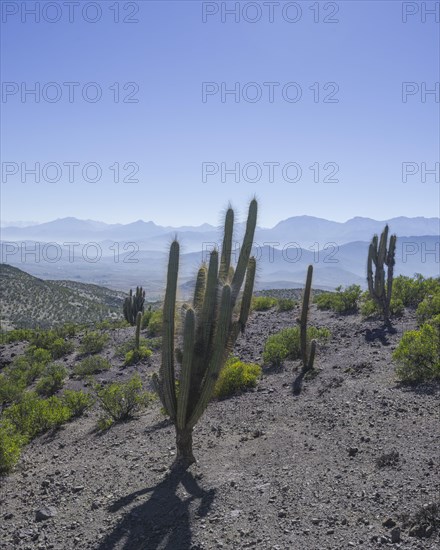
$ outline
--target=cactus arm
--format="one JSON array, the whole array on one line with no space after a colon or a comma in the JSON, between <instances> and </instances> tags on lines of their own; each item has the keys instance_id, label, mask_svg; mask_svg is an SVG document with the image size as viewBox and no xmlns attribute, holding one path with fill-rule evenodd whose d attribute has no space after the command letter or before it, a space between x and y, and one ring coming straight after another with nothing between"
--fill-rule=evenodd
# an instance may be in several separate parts
<instances>
[{"instance_id":1,"label":"cactus arm","mask_svg":"<svg viewBox=\"0 0 440 550\"><path fill-rule=\"evenodd\" d=\"M183 350L182 369L180 379L179 395L177 402L177 414L176 421L178 429L184 429L186 426L188 403L189 396L192 378L193 354L194 350L195 328L195 317L194 312L190 307L186 312L184 327L184 341Z\"/></svg>"},{"instance_id":2,"label":"cactus arm","mask_svg":"<svg viewBox=\"0 0 440 550\"><path fill-rule=\"evenodd\" d=\"M202 385L199 398L193 409L187 424L188 429L194 427L204 411L211 397L220 370L223 365L229 350L227 345L232 311L231 294L231 286L225 285L222 290L221 302L220 306L219 315L213 346L213 353L206 372Z\"/></svg>"},{"instance_id":3,"label":"cactus arm","mask_svg":"<svg viewBox=\"0 0 440 550\"><path fill-rule=\"evenodd\" d=\"M206 286L207 271L205 265L202 265L198 271L194 293L193 306L196 311L199 311L203 304Z\"/></svg>"},{"instance_id":4,"label":"cactus arm","mask_svg":"<svg viewBox=\"0 0 440 550\"><path fill-rule=\"evenodd\" d=\"M179 262L179 245L177 241L173 241L170 248L169 261L168 266L166 291L163 309L162 350L162 356L161 373L163 380L163 392L166 404L166 408L172 420L176 418L176 400L175 387L174 364L174 346L175 324L175 309L177 289L177 281Z\"/></svg>"},{"instance_id":5,"label":"cactus arm","mask_svg":"<svg viewBox=\"0 0 440 550\"><path fill-rule=\"evenodd\" d=\"M219 278L220 282L224 283L228 277L231 259L232 245L233 229L234 217L234 213L231 207L229 207L226 214L225 220L224 231L224 235L221 253L220 269L219 274Z\"/></svg>"},{"instance_id":6,"label":"cactus arm","mask_svg":"<svg viewBox=\"0 0 440 550\"><path fill-rule=\"evenodd\" d=\"M218 252L215 250L211 252L207 278L205 295L200 317L198 337L199 342L204 342L202 343L199 355L203 356L209 346L212 324L213 323L218 291Z\"/></svg>"},{"instance_id":7,"label":"cactus arm","mask_svg":"<svg viewBox=\"0 0 440 550\"><path fill-rule=\"evenodd\" d=\"M241 331L243 331L247 321L251 307L252 296L253 292L256 270L256 259L252 256L249 260L248 268L247 268L245 284L241 303L239 321Z\"/></svg>"},{"instance_id":8,"label":"cactus arm","mask_svg":"<svg viewBox=\"0 0 440 550\"><path fill-rule=\"evenodd\" d=\"M232 291L232 306L234 306L238 297L239 292L243 282L248 264L251 252L254 236L257 218L257 202L254 198L250 203L245 233L242 244L239 257L231 285Z\"/></svg>"}]
</instances>

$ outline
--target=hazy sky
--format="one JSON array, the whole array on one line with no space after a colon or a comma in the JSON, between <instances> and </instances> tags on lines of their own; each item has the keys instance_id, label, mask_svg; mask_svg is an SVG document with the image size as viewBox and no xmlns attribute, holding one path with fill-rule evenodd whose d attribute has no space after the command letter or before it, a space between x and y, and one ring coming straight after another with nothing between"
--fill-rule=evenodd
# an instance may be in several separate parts
<instances>
[{"instance_id":1,"label":"hazy sky","mask_svg":"<svg viewBox=\"0 0 440 550\"><path fill-rule=\"evenodd\" d=\"M287 217L305 214L343 221L356 215L382 219L398 216L439 216L439 205L439 32L439 14L425 13L423 5L432 10L438 2L360 1L318 2L241 2L237 14L228 13L236 2L165 1L109 2L2 2L2 154L1 211L3 219L47 221L66 216L124 223L143 218L164 225L217 223L228 200L243 214L253 193L260 201L259 225L270 226ZM41 181L28 171L36 167ZM25 13L23 6L39 14Z\"/></svg>"}]
</instances>

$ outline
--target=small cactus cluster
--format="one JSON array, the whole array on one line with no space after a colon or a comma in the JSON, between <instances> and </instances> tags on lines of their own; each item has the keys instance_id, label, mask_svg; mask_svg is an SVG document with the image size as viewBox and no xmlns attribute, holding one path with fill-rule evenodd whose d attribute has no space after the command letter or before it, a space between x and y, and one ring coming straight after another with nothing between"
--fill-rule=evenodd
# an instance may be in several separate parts
<instances>
[{"instance_id":1,"label":"small cactus cluster","mask_svg":"<svg viewBox=\"0 0 440 550\"><path fill-rule=\"evenodd\" d=\"M313 266L309 264L308 268L305 287L304 289L300 322L300 338L301 354L304 372L311 370L313 367L316 349L316 341L312 340L309 347L307 336L307 322L311 291L311 287L313 271Z\"/></svg>"},{"instance_id":2,"label":"small cactus cluster","mask_svg":"<svg viewBox=\"0 0 440 550\"><path fill-rule=\"evenodd\" d=\"M250 204L245 234L236 269L231 267L231 256L234 215L232 208L228 208L225 219L224 236L220 260L217 249L211 252L208 266L202 265L198 271L192 305L182 306L183 332L180 339L183 349L176 349L175 319L177 286L179 263L179 243L175 240L170 246L166 291L163 309L162 360L159 375L153 378L157 390L163 404L175 426L177 451L175 466L187 467L195 461L192 450L192 431L211 399L216 381L239 334L243 332L249 315L256 269L256 259L250 256L252 247L257 217L257 202L253 199ZM244 287L240 304L237 299L244 281ZM177 377L175 359L181 365ZM176 392L177 379L179 384Z\"/></svg>"},{"instance_id":3,"label":"small cactus cluster","mask_svg":"<svg viewBox=\"0 0 440 550\"><path fill-rule=\"evenodd\" d=\"M367 277L369 293L371 297L377 304L382 314L385 323L389 323L393 278L393 272L395 261L396 235L391 235L387 250L388 234L389 229L387 224L381 234L379 241L378 235L374 235L369 247L367 266ZM385 281L385 265L387 268L387 280ZM375 268L375 272L373 276L373 263Z\"/></svg>"},{"instance_id":4,"label":"small cactus cluster","mask_svg":"<svg viewBox=\"0 0 440 550\"><path fill-rule=\"evenodd\" d=\"M134 295L132 290L130 288L129 296L125 300L123 306L123 313L125 318L130 325L135 326L138 312L143 313L144 309L145 295L145 291L143 291L142 287L136 287L136 292Z\"/></svg>"}]
</instances>

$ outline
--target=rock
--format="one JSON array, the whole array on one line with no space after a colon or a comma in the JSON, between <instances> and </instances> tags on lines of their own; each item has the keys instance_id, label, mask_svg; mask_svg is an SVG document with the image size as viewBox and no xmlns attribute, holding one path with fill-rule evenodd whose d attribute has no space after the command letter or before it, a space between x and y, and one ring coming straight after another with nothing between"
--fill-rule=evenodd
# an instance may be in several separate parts
<instances>
[{"instance_id":1,"label":"rock","mask_svg":"<svg viewBox=\"0 0 440 550\"><path fill-rule=\"evenodd\" d=\"M84 490L84 486L80 485L77 485L72 488L73 492L76 493L80 492Z\"/></svg>"},{"instance_id":2,"label":"rock","mask_svg":"<svg viewBox=\"0 0 440 550\"><path fill-rule=\"evenodd\" d=\"M394 527L391 532L390 534L391 536L391 542L394 543L399 543L401 540L401 532L399 527Z\"/></svg>"},{"instance_id":3,"label":"rock","mask_svg":"<svg viewBox=\"0 0 440 550\"><path fill-rule=\"evenodd\" d=\"M417 524L411 527L409 531L409 536L413 537L417 537L422 538L425 536L425 527Z\"/></svg>"},{"instance_id":4,"label":"rock","mask_svg":"<svg viewBox=\"0 0 440 550\"><path fill-rule=\"evenodd\" d=\"M356 447L349 447L348 450L348 455L351 457L355 457L358 452L358 448Z\"/></svg>"},{"instance_id":5,"label":"rock","mask_svg":"<svg viewBox=\"0 0 440 550\"><path fill-rule=\"evenodd\" d=\"M7 513L3 515L3 519L8 520L13 518L14 517L13 513L9 512L11 513Z\"/></svg>"},{"instance_id":6,"label":"rock","mask_svg":"<svg viewBox=\"0 0 440 550\"><path fill-rule=\"evenodd\" d=\"M283 518L287 516L287 512L283 509L278 512L278 517Z\"/></svg>"},{"instance_id":7,"label":"rock","mask_svg":"<svg viewBox=\"0 0 440 550\"><path fill-rule=\"evenodd\" d=\"M57 510L56 508L52 506L48 506L44 505L36 511L36 521L44 521L49 519L57 515Z\"/></svg>"},{"instance_id":8,"label":"rock","mask_svg":"<svg viewBox=\"0 0 440 550\"><path fill-rule=\"evenodd\" d=\"M391 528L396 526L396 522L391 518L387 517L382 523L383 526L387 528Z\"/></svg>"},{"instance_id":9,"label":"rock","mask_svg":"<svg viewBox=\"0 0 440 550\"><path fill-rule=\"evenodd\" d=\"M425 529L424 536L427 538L431 537L434 531L434 527L431 525L430 525Z\"/></svg>"}]
</instances>

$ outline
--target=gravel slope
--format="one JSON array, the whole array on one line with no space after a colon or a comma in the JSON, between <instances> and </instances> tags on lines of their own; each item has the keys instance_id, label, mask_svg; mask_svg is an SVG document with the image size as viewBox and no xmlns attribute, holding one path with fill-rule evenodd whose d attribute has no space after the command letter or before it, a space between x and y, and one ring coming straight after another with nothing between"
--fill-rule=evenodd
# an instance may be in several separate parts
<instances>
[{"instance_id":1,"label":"gravel slope","mask_svg":"<svg viewBox=\"0 0 440 550\"><path fill-rule=\"evenodd\" d=\"M428 384L409 389L396 383L391 354L404 330L415 328L415 317L410 311L395 323L396 334L381 333L379 321L362 321L359 315L339 316L311 308L310 323L332 330L331 342L317 351L317 375L298 384L299 362L287 362L282 369L266 369L257 390L211 405L194 432L194 453L199 462L181 476L169 472L175 451L174 428L162 416L158 402L136 419L99 435L94 432L98 411L34 440L25 450L17 470L7 478L0 479L0 549L143 549L257 549L300 550L364 548L440 549L440 526L435 530L419 521L412 528L404 518L433 503L440 503L439 408L440 384ZM244 360L260 362L266 336L293 324L298 311L279 313L274 310L253 313L246 333L237 343L235 353ZM156 352L148 365L138 368L144 379L159 366L159 358ZM133 370L123 371L115 357L109 378L123 379ZM113 345L127 338L133 331L120 330ZM375 462L385 455L391 464L381 467ZM3 348L4 356L10 355L12 346ZM75 360L74 354L65 363L71 366Z\"/></svg>"}]
</instances>

